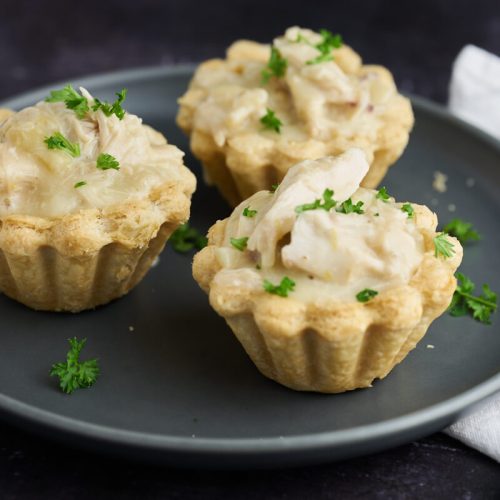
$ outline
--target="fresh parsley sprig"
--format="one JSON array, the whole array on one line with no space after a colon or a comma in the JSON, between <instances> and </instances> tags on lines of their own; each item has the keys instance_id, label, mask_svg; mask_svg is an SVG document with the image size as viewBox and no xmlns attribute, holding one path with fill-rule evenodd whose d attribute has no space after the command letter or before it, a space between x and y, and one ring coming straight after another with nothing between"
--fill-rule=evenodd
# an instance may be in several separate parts
<instances>
[{"instance_id":1,"label":"fresh parsley sprig","mask_svg":"<svg viewBox=\"0 0 500 500\"><path fill-rule=\"evenodd\" d=\"M363 206L365 204L361 201L359 201L355 204L353 203L351 198L350 198L341 203L341 205L335 210L339 213L347 214L351 213L362 214L364 213Z\"/></svg>"},{"instance_id":2,"label":"fresh parsley sprig","mask_svg":"<svg viewBox=\"0 0 500 500\"><path fill-rule=\"evenodd\" d=\"M278 189L280 184L278 183L274 184L272 184L271 187L270 191L273 193Z\"/></svg>"},{"instance_id":3,"label":"fresh parsley sprig","mask_svg":"<svg viewBox=\"0 0 500 500\"><path fill-rule=\"evenodd\" d=\"M449 241L447 237L447 233L443 232L438 235L433 239L435 251L435 257L441 256L444 258L450 258L455 252L453 243Z\"/></svg>"},{"instance_id":4,"label":"fresh parsley sprig","mask_svg":"<svg viewBox=\"0 0 500 500\"><path fill-rule=\"evenodd\" d=\"M248 207L245 207L242 213L242 215L249 218L253 218L258 212L257 210L250 209L249 205Z\"/></svg>"},{"instance_id":5,"label":"fresh parsley sprig","mask_svg":"<svg viewBox=\"0 0 500 500\"><path fill-rule=\"evenodd\" d=\"M284 76L287 70L288 62L286 58L282 57L281 53L275 46L271 47L271 52L269 60L266 66L261 73L262 80L262 84L267 84L272 77L276 77L279 78Z\"/></svg>"},{"instance_id":6,"label":"fresh parsley sprig","mask_svg":"<svg viewBox=\"0 0 500 500\"><path fill-rule=\"evenodd\" d=\"M118 170L120 169L120 164L118 160L113 156L109 154L105 153L101 153L98 157L96 163L96 168L103 170L113 169Z\"/></svg>"},{"instance_id":7,"label":"fresh parsley sprig","mask_svg":"<svg viewBox=\"0 0 500 500\"><path fill-rule=\"evenodd\" d=\"M460 243L464 244L470 241L476 241L480 240L480 234L474 230L471 223L470 223L457 218L452 220L444 226L443 231L457 238L460 242Z\"/></svg>"},{"instance_id":8,"label":"fresh parsley sprig","mask_svg":"<svg viewBox=\"0 0 500 500\"><path fill-rule=\"evenodd\" d=\"M467 315L471 315L477 321L487 324L491 324L491 315L497 310L497 294L493 292L487 284L483 284L482 290L482 294L474 297L473 292L475 288L475 284L467 277L461 273L456 274L458 282L457 288L454 294L448 310L450 315L456 317Z\"/></svg>"},{"instance_id":9,"label":"fresh parsley sprig","mask_svg":"<svg viewBox=\"0 0 500 500\"><path fill-rule=\"evenodd\" d=\"M69 84L62 89L51 91L49 97L44 100L47 102L64 102L67 108L73 110L81 120L91 109L94 111L100 110L107 116L116 115L118 119L122 120L126 113L122 106L122 104L126 98L127 92L125 88L115 94L118 98L112 103L103 102L96 98L94 98L94 103L90 109L88 99L80 94Z\"/></svg>"},{"instance_id":10,"label":"fresh parsley sprig","mask_svg":"<svg viewBox=\"0 0 500 500\"><path fill-rule=\"evenodd\" d=\"M47 146L49 150L56 149L61 150L65 152L74 158L79 157L80 155L80 147L78 143L73 143L70 141L59 132L55 132L52 136L46 137L44 141Z\"/></svg>"},{"instance_id":11,"label":"fresh parsley sprig","mask_svg":"<svg viewBox=\"0 0 500 500\"><path fill-rule=\"evenodd\" d=\"M206 246L209 240L196 229L192 227L186 222L179 227L170 237L169 241L175 252L182 253L186 253L194 249L200 250Z\"/></svg>"},{"instance_id":12,"label":"fresh parsley sprig","mask_svg":"<svg viewBox=\"0 0 500 500\"><path fill-rule=\"evenodd\" d=\"M320 32L322 39L315 47L320 53L316 58L307 61L306 64L311 65L334 60L332 53L332 49L341 47L343 43L342 38L340 34L333 34L329 31L325 29L321 29Z\"/></svg>"},{"instance_id":13,"label":"fresh parsley sprig","mask_svg":"<svg viewBox=\"0 0 500 500\"><path fill-rule=\"evenodd\" d=\"M66 362L54 363L50 371L50 376L55 376L59 378L61 390L69 395L78 389L91 387L96 381L100 373L100 371L97 359L91 359L80 363L80 355L82 350L86 343L85 338L80 341L75 337L67 340L71 347L67 355Z\"/></svg>"},{"instance_id":14,"label":"fresh parsley sprig","mask_svg":"<svg viewBox=\"0 0 500 500\"><path fill-rule=\"evenodd\" d=\"M278 285L275 285L271 282L266 279L263 283L263 287L266 292L286 298L290 292L293 292L295 287L295 282L291 279L285 276Z\"/></svg>"},{"instance_id":15,"label":"fresh parsley sprig","mask_svg":"<svg viewBox=\"0 0 500 500\"><path fill-rule=\"evenodd\" d=\"M74 188L79 188L88 184L87 183L86 181L79 181L74 184Z\"/></svg>"},{"instance_id":16,"label":"fresh parsley sprig","mask_svg":"<svg viewBox=\"0 0 500 500\"><path fill-rule=\"evenodd\" d=\"M325 189L322 196L323 201L319 199L314 200L314 202L306 204L299 205L295 207L295 212L298 214L311 210L322 209L328 211L336 206L337 202L333 199L334 191L330 189Z\"/></svg>"},{"instance_id":17,"label":"fresh parsley sprig","mask_svg":"<svg viewBox=\"0 0 500 500\"><path fill-rule=\"evenodd\" d=\"M356 295L356 299L360 302L367 302L373 298L377 295L378 295L378 291L372 289L366 288L357 294Z\"/></svg>"},{"instance_id":18,"label":"fresh parsley sprig","mask_svg":"<svg viewBox=\"0 0 500 500\"><path fill-rule=\"evenodd\" d=\"M266 114L260 118L260 122L263 124L265 129L269 129L274 131L277 133L281 133L281 128L283 124L279 118L278 118L273 110L267 108Z\"/></svg>"},{"instance_id":19,"label":"fresh parsley sprig","mask_svg":"<svg viewBox=\"0 0 500 500\"><path fill-rule=\"evenodd\" d=\"M249 237L234 238L232 237L231 236L230 241L231 245L235 248L240 251L244 251L247 247L247 244Z\"/></svg>"},{"instance_id":20,"label":"fresh parsley sprig","mask_svg":"<svg viewBox=\"0 0 500 500\"><path fill-rule=\"evenodd\" d=\"M387 192L387 190L385 186L383 186L383 187L379 189L376 195L376 199L379 199L384 202L388 202L389 198L390 200L390 196Z\"/></svg>"},{"instance_id":21,"label":"fresh parsley sprig","mask_svg":"<svg viewBox=\"0 0 500 500\"><path fill-rule=\"evenodd\" d=\"M47 102L64 102L67 108L73 110L81 120L89 110L89 106L87 98L78 93L69 83L63 89L51 91L49 97L44 100Z\"/></svg>"},{"instance_id":22,"label":"fresh parsley sprig","mask_svg":"<svg viewBox=\"0 0 500 500\"><path fill-rule=\"evenodd\" d=\"M120 121L124 118L126 111L122 108L121 104L125 101L127 94L127 89L125 88L115 94L118 98L112 103L103 102L96 98L94 99L94 103L91 110L96 111L100 110L108 117L114 114Z\"/></svg>"},{"instance_id":23,"label":"fresh parsley sprig","mask_svg":"<svg viewBox=\"0 0 500 500\"><path fill-rule=\"evenodd\" d=\"M414 209L411 203L406 203L402 205L401 210L406 213L408 218L413 218L414 216Z\"/></svg>"}]
</instances>

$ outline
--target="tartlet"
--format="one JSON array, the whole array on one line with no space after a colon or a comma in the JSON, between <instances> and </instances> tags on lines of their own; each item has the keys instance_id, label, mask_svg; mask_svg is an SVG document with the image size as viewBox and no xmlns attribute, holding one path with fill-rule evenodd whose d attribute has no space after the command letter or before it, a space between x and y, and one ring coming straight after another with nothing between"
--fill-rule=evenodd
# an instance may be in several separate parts
<instances>
[{"instance_id":1,"label":"tartlet","mask_svg":"<svg viewBox=\"0 0 500 500\"><path fill-rule=\"evenodd\" d=\"M191 196L196 186L195 176L183 165L183 153L165 140L161 134L146 125L137 116L124 112L119 99L115 107L94 99L84 88L80 94L68 87L47 102L41 102L16 113L0 109L0 291L33 309L76 312L106 303L126 293L141 280L173 231L189 217Z\"/></svg>"},{"instance_id":2,"label":"tartlet","mask_svg":"<svg viewBox=\"0 0 500 500\"><path fill-rule=\"evenodd\" d=\"M360 56L348 46L340 44L340 39L324 31L320 34L293 26L281 37L275 39L272 46L246 41L238 41L229 47L226 59L207 60L198 67L186 93L179 100L178 124L189 137L192 152L202 163L207 182L215 185L230 204L234 206L247 197L280 181L291 166L303 160L339 154L352 147L363 147L371 167L362 182L364 187L375 188L405 148L414 119L410 101L397 92L391 73L383 66L363 65Z\"/></svg>"},{"instance_id":3,"label":"tartlet","mask_svg":"<svg viewBox=\"0 0 500 500\"><path fill-rule=\"evenodd\" d=\"M447 309L456 287L454 273L462 258L462 249L458 240L443 233L436 233L437 217L427 207L408 203L397 203L382 189L378 191L358 187L369 167L362 150L352 149L339 156L301 162L290 169L276 192L260 191L239 205L229 218L218 222L209 230L209 245L194 257L193 277L209 295L210 304L226 321L260 371L266 376L292 389L336 393L370 386L375 378L384 378L416 345L426 332L431 322Z\"/></svg>"}]
</instances>

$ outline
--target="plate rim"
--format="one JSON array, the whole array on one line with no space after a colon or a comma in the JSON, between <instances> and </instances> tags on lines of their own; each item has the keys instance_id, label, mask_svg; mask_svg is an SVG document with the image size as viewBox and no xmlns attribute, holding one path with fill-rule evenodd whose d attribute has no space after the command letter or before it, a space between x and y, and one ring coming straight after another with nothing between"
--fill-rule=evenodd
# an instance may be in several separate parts
<instances>
[{"instance_id":1,"label":"plate rim","mask_svg":"<svg viewBox=\"0 0 500 500\"><path fill-rule=\"evenodd\" d=\"M500 372L473 387L455 396L420 410L387 420L346 429L282 437L246 438L233 438L225 437L209 438L149 433L122 429L88 422L45 410L0 393L0 414L15 424L22 424L50 433L52 438L58 438L55 431L75 440L90 439L94 444L127 448L131 450L154 451L169 454L181 453L190 455L211 454L230 456L257 454L261 456L288 453L294 454L324 450L347 445L358 445L382 438L394 438L402 433L428 429L434 424L445 421L449 424L458 416L469 413L476 406L500 389ZM89 87L109 84L124 80L129 81L148 80L192 73L198 64L183 64L140 67L70 78L81 85ZM452 114L443 106L421 97L410 95L413 105L468 132L495 149L500 156L500 141L473 125ZM0 107L17 108L28 100L35 102L54 88L66 85L67 81L42 86L0 101Z\"/></svg>"}]
</instances>

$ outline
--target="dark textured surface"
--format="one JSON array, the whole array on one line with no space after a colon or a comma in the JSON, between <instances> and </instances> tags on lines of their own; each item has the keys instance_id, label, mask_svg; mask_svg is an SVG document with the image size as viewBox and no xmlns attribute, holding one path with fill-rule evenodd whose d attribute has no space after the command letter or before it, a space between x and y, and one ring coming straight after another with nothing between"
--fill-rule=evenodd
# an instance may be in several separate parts
<instances>
[{"instance_id":1,"label":"dark textured surface","mask_svg":"<svg viewBox=\"0 0 500 500\"><path fill-rule=\"evenodd\" d=\"M0 99L38 85L60 79L69 80L79 75L141 65L168 64L220 55L227 44L235 38L246 37L266 41L287 26L295 23L313 27L327 27L341 32L350 44L362 53L366 61L383 63L393 71L400 88L445 102L452 59L465 43L474 43L500 54L500 11L497 1L445 1L395 2L386 0L338 2L291 3L246 1L201 3L118 0L105 2L21 1L2 0L0 4ZM380 454L336 464L285 471L241 473L182 472L117 461L61 447L2 424L0 428L0 498L149 498L264 498L498 498L500 494L500 466L442 434Z\"/></svg>"}]
</instances>

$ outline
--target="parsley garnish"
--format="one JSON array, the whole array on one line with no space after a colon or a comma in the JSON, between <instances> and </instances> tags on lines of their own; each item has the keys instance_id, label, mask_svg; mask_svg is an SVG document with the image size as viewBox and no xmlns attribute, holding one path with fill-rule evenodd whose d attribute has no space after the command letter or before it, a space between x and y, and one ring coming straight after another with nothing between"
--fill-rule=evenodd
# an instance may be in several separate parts
<instances>
[{"instance_id":1,"label":"parsley garnish","mask_svg":"<svg viewBox=\"0 0 500 500\"><path fill-rule=\"evenodd\" d=\"M438 235L433 239L435 250L435 257L441 256L444 258L448 258L452 256L455 252L453 243L450 242L447 238L447 234L443 232Z\"/></svg>"},{"instance_id":2,"label":"parsley garnish","mask_svg":"<svg viewBox=\"0 0 500 500\"><path fill-rule=\"evenodd\" d=\"M325 189L322 196L323 198L323 203L320 199L316 199L314 202L306 204L295 206L295 213L299 214L305 211L320 209L327 211L336 206L337 202L333 198L334 191L330 189Z\"/></svg>"},{"instance_id":3,"label":"parsley garnish","mask_svg":"<svg viewBox=\"0 0 500 500\"><path fill-rule=\"evenodd\" d=\"M402 205L401 210L406 213L407 213L408 218L413 218L414 216L414 210L413 206L409 203L406 203Z\"/></svg>"},{"instance_id":4,"label":"parsley garnish","mask_svg":"<svg viewBox=\"0 0 500 500\"><path fill-rule=\"evenodd\" d=\"M366 302L378 295L378 291L376 291L372 289L366 288L358 293L355 298L360 302Z\"/></svg>"},{"instance_id":5,"label":"parsley garnish","mask_svg":"<svg viewBox=\"0 0 500 500\"><path fill-rule=\"evenodd\" d=\"M283 58L279 50L275 47L271 47L271 52L269 60L265 68L261 71L262 80L262 84L267 84L272 77L283 77L285 74L287 69L288 63L287 59Z\"/></svg>"},{"instance_id":6,"label":"parsley garnish","mask_svg":"<svg viewBox=\"0 0 500 500\"><path fill-rule=\"evenodd\" d=\"M323 29L319 31L323 39L314 47L321 53L317 57L306 62L308 65L331 61L334 59L331 53L332 49L336 48L340 48L342 45L342 38L340 34L332 34L329 30Z\"/></svg>"},{"instance_id":7,"label":"parsley garnish","mask_svg":"<svg viewBox=\"0 0 500 500\"><path fill-rule=\"evenodd\" d=\"M120 168L120 164L116 159L116 158L109 154L105 153L101 153L98 157L97 159L96 166L98 169L105 170L112 169L119 170Z\"/></svg>"},{"instance_id":8,"label":"parsley garnish","mask_svg":"<svg viewBox=\"0 0 500 500\"><path fill-rule=\"evenodd\" d=\"M269 129L273 130L278 133L282 132L281 131L282 123L280 119L276 117L275 112L268 108L267 107L267 111L264 116L260 118L260 122L263 124L265 129Z\"/></svg>"},{"instance_id":9,"label":"parsley garnish","mask_svg":"<svg viewBox=\"0 0 500 500\"><path fill-rule=\"evenodd\" d=\"M249 208L251 207L245 207L242 213L242 215L249 218L253 218L258 212L257 210L253 210Z\"/></svg>"},{"instance_id":10,"label":"parsley garnish","mask_svg":"<svg viewBox=\"0 0 500 500\"><path fill-rule=\"evenodd\" d=\"M455 237L463 244L469 241L476 241L480 239L480 235L476 231L472 229L472 224L464 221L460 219L454 219L448 223L442 230Z\"/></svg>"},{"instance_id":11,"label":"parsley garnish","mask_svg":"<svg viewBox=\"0 0 500 500\"><path fill-rule=\"evenodd\" d=\"M376 198L382 200L380 201L386 202L388 201L390 197L388 193L387 192L386 187L383 187L379 189L376 195Z\"/></svg>"},{"instance_id":12,"label":"parsley garnish","mask_svg":"<svg viewBox=\"0 0 500 500\"><path fill-rule=\"evenodd\" d=\"M80 155L80 147L78 143L72 143L59 132L55 132L52 136L45 138L44 142L47 144L48 149L57 149L62 150L74 158L79 157Z\"/></svg>"},{"instance_id":13,"label":"parsley garnish","mask_svg":"<svg viewBox=\"0 0 500 500\"><path fill-rule=\"evenodd\" d=\"M246 249L248 240L249 239L248 237L234 238L231 237L230 240L231 245L235 248L240 251L244 251Z\"/></svg>"},{"instance_id":14,"label":"parsley garnish","mask_svg":"<svg viewBox=\"0 0 500 500\"><path fill-rule=\"evenodd\" d=\"M67 340L71 347L68 353L66 362L54 363L50 371L50 376L57 376L60 381L60 387L63 392L70 394L77 389L91 387L96 381L100 372L97 359L92 359L82 362L79 361L81 351L85 345L86 339L79 340L75 337Z\"/></svg>"},{"instance_id":15,"label":"parsley garnish","mask_svg":"<svg viewBox=\"0 0 500 500\"><path fill-rule=\"evenodd\" d=\"M365 204L361 201L359 201L355 204L354 205L351 199L351 197L343 202L342 203L340 207L336 209L337 212L347 214L351 213L362 214L364 213L364 211L361 207Z\"/></svg>"},{"instance_id":16,"label":"parsley garnish","mask_svg":"<svg viewBox=\"0 0 500 500\"><path fill-rule=\"evenodd\" d=\"M51 91L49 97L44 101L49 102L64 102L67 108L73 110L81 120L89 110L88 102L86 98L78 93L69 83L67 86L60 90Z\"/></svg>"},{"instance_id":17,"label":"parsley garnish","mask_svg":"<svg viewBox=\"0 0 500 500\"><path fill-rule=\"evenodd\" d=\"M483 284L482 288L483 292L481 295L477 296L472 295L475 285L472 281L461 273L457 273L458 284L453 296L451 303L448 310L451 316L457 317L469 314L477 321L487 324L491 324L490 316L497 310L497 294L492 291L487 284Z\"/></svg>"},{"instance_id":18,"label":"parsley garnish","mask_svg":"<svg viewBox=\"0 0 500 500\"><path fill-rule=\"evenodd\" d=\"M288 293L294 291L295 286L295 282L291 279L285 276L281 281L279 285L273 285L269 280L264 280L263 284L263 288L264 288L266 292L277 295L283 297L288 297Z\"/></svg>"},{"instance_id":19,"label":"parsley garnish","mask_svg":"<svg viewBox=\"0 0 500 500\"><path fill-rule=\"evenodd\" d=\"M94 99L94 103L92 107L93 111L101 110L108 118L114 113L118 119L121 120L124 118L125 112L121 105L125 101L127 94L127 89L123 88L120 92L114 94L118 97L112 104L105 102L103 102L96 98Z\"/></svg>"},{"instance_id":20,"label":"parsley garnish","mask_svg":"<svg viewBox=\"0 0 500 500\"><path fill-rule=\"evenodd\" d=\"M186 253L194 249L200 250L206 246L208 242L207 238L199 233L199 231L194 228L190 227L187 222L180 226L171 236L169 240L174 251L181 253Z\"/></svg>"},{"instance_id":21,"label":"parsley garnish","mask_svg":"<svg viewBox=\"0 0 500 500\"><path fill-rule=\"evenodd\" d=\"M278 183L276 184L272 184L271 187L270 191L274 193L278 188L280 184Z\"/></svg>"},{"instance_id":22,"label":"parsley garnish","mask_svg":"<svg viewBox=\"0 0 500 500\"><path fill-rule=\"evenodd\" d=\"M85 181L80 181L74 184L74 188L79 188L87 184L87 182Z\"/></svg>"}]
</instances>

